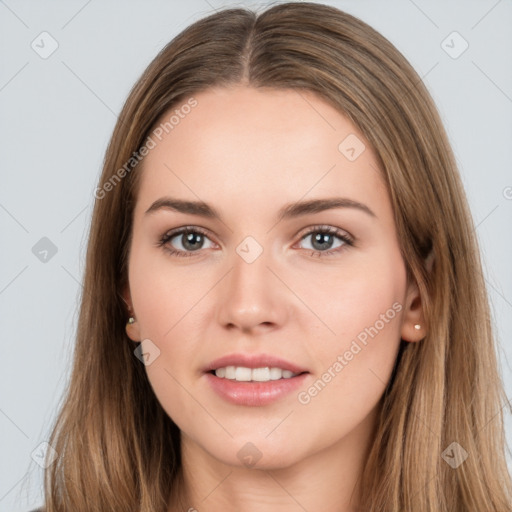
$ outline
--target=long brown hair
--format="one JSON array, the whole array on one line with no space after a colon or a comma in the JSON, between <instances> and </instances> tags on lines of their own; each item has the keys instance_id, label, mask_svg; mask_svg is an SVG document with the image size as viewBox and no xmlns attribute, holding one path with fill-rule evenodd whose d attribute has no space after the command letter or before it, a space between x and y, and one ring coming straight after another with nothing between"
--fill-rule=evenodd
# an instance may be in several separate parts
<instances>
[{"instance_id":1,"label":"long brown hair","mask_svg":"<svg viewBox=\"0 0 512 512\"><path fill-rule=\"evenodd\" d=\"M167 511L169 492L176 485L180 467L179 430L163 410L149 384L143 364L133 355L134 346L124 332L128 313L120 292L127 281L128 252L140 167L133 158L146 143L156 123L166 111L210 87L243 84L252 87L311 91L331 104L358 127L376 151L391 198L400 245L408 274L419 286L428 328L427 338L418 343L402 343L395 371L382 399L375 438L362 478L361 510L368 512L407 511L422 512L503 511L511 509L512 484L506 464L502 406L506 400L497 367L496 352L475 230L450 146L434 103L417 73L390 42L362 21L335 8L314 3L299 2L276 5L258 14L248 9L226 9L195 22L162 49L133 88L120 115L106 153L91 224L73 367L69 386L49 441L59 457L45 472L46 512ZM456 469L446 461L445 450L451 446L450 456L462 448L468 456Z\"/></svg>"}]
</instances>

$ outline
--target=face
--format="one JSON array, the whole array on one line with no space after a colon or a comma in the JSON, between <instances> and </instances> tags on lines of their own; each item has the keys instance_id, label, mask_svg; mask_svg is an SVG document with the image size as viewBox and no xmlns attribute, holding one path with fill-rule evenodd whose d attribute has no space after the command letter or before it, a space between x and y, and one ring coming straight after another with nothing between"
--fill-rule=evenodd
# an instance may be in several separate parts
<instances>
[{"instance_id":1,"label":"face","mask_svg":"<svg viewBox=\"0 0 512 512\"><path fill-rule=\"evenodd\" d=\"M412 342L421 336L412 326L421 321L416 286L407 283L405 265L400 252L391 204L372 148L355 126L343 115L314 94L287 90L260 90L239 86L213 89L193 96L198 103L169 128L144 159L134 218L129 264L129 288L124 293L137 321L126 329L134 341L142 340L148 378L160 404L179 427L187 444L222 462L239 466L254 462L263 468L286 466L347 442L369 422L390 378L401 337ZM196 201L209 205L192 207Z\"/></svg>"}]
</instances>

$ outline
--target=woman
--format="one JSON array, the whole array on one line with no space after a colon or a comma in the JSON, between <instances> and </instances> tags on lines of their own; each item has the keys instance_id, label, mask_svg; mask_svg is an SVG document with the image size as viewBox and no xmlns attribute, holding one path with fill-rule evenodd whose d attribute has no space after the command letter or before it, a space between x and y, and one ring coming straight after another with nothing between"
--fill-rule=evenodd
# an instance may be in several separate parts
<instances>
[{"instance_id":1,"label":"woman","mask_svg":"<svg viewBox=\"0 0 512 512\"><path fill-rule=\"evenodd\" d=\"M302 2L277 5L258 15L246 9L226 9L192 24L160 52L134 87L116 124L98 187L90 235L73 371L67 396L49 442L59 456L47 469L45 483L46 511L125 510L155 511L310 510L337 511L511 511L511 480L505 463L502 413L505 397L498 373L489 312L474 229L450 146L432 99L414 70L392 44L363 22L332 7Z\"/></svg>"}]
</instances>

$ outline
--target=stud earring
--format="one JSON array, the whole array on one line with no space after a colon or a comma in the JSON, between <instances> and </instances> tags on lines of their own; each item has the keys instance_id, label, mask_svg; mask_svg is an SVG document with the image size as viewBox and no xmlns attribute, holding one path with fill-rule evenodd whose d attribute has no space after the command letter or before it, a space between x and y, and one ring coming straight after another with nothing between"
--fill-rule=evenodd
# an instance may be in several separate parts
<instances>
[{"instance_id":1,"label":"stud earring","mask_svg":"<svg viewBox=\"0 0 512 512\"><path fill-rule=\"evenodd\" d=\"M133 317L129 317L127 324L129 324L129 325L134 323L135 322L135 318Z\"/></svg>"},{"instance_id":2,"label":"stud earring","mask_svg":"<svg viewBox=\"0 0 512 512\"><path fill-rule=\"evenodd\" d=\"M421 325L419 324L415 324L414 327L416 330L420 330L421 329Z\"/></svg>"}]
</instances>

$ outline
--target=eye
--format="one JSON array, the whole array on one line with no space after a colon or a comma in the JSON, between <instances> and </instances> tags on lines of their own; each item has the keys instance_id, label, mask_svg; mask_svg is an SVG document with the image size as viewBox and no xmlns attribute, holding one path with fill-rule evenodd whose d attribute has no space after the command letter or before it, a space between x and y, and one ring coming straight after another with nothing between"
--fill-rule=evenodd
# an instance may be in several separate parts
<instances>
[{"instance_id":1,"label":"eye","mask_svg":"<svg viewBox=\"0 0 512 512\"><path fill-rule=\"evenodd\" d=\"M202 249L206 249L211 248L215 245L209 238L206 231L201 228L193 226L186 226L167 232L162 236L157 245L164 248L171 256L184 257L194 256ZM311 237L310 247L304 248L312 252L311 256L318 257L326 256L343 251L348 246L353 246L354 242L353 238L345 232L337 228L330 226L321 225L311 227L306 233L302 235L300 242L304 241ZM205 241L211 242L208 246L204 246ZM335 239L339 240L336 246Z\"/></svg>"},{"instance_id":2,"label":"eye","mask_svg":"<svg viewBox=\"0 0 512 512\"><path fill-rule=\"evenodd\" d=\"M207 247L204 247L205 240L209 240L205 231L200 228L191 226L188 226L165 233L161 238L158 245L161 246L173 256L183 257L194 256L194 253L206 248L211 248L211 246ZM176 239L178 247L173 244L173 239Z\"/></svg>"},{"instance_id":3,"label":"eye","mask_svg":"<svg viewBox=\"0 0 512 512\"><path fill-rule=\"evenodd\" d=\"M337 228L330 226L313 226L301 237L301 241L304 241L311 237L310 247L306 247L307 250L314 251L311 256L321 257L335 253L338 253L346 249L346 246L354 246L354 239L345 232ZM339 243L336 245L335 239L338 239Z\"/></svg>"}]
</instances>

